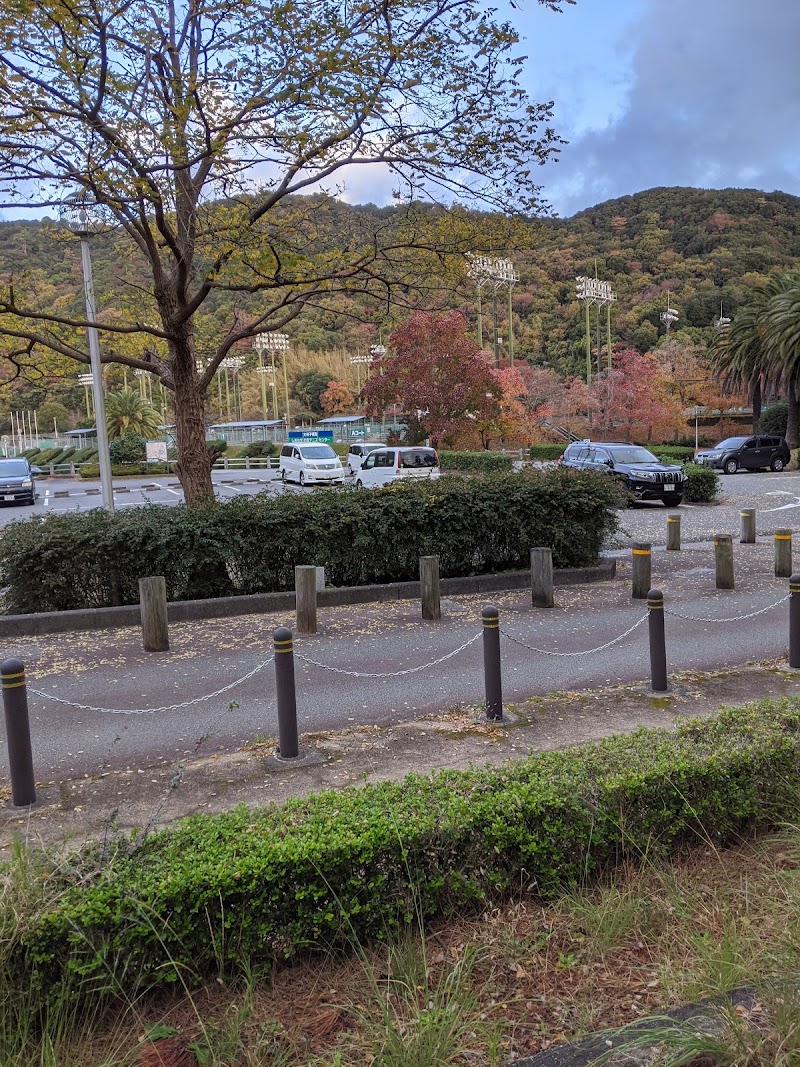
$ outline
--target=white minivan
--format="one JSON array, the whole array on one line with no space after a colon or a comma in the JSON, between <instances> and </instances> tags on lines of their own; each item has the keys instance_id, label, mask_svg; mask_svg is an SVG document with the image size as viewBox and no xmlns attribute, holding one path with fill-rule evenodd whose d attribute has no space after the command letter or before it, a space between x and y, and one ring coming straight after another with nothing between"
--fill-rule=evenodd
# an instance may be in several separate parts
<instances>
[{"instance_id":1,"label":"white minivan","mask_svg":"<svg viewBox=\"0 0 800 1067\"><path fill-rule=\"evenodd\" d=\"M388 485L403 479L416 478L439 478L440 472L438 456L434 448L418 446L386 446L372 450L365 459L360 470L356 472L355 483L357 487L378 487Z\"/></svg>"},{"instance_id":2,"label":"white minivan","mask_svg":"<svg viewBox=\"0 0 800 1067\"><path fill-rule=\"evenodd\" d=\"M342 483L344 476L344 470L340 460L329 444L310 442L286 443L282 448L279 461L280 478L284 481L296 481L302 486L308 484L323 484Z\"/></svg>"},{"instance_id":3,"label":"white minivan","mask_svg":"<svg viewBox=\"0 0 800 1067\"><path fill-rule=\"evenodd\" d=\"M364 441L351 444L348 451L347 462L348 471L353 474L360 470L367 455L374 450L383 447L383 442L371 442Z\"/></svg>"}]
</instances>

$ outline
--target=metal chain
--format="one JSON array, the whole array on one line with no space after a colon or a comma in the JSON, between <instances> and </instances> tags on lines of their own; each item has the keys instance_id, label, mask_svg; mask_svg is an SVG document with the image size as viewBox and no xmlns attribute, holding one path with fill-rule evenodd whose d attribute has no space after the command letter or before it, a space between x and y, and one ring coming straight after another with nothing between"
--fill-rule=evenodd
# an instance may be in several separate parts
<instances>
[{"instance_id":1,"label":"metal chain","mask_svg":"<svg viewBox=\"0 0 800 1067\"><path fill-rule=\"evenodd\" d=\"M121 715L143 715L178 710L215 698L246 682L271 663L275 659L273 654L245 675L212 693L179 703L155 708L133 709L113 709L82 704L28 686L28 691L44 699L49 700L81 710L101 713Z\"/></svg>"},{"instance_id":2,"label":"metal chain","mask_svg":"<svg viewBox=\"0 0 800 1067\"><path fill-rule=\"evenodd\" d=\"M775 602L753 612L735 617L721 618L710 618L698 617L683 613L680 613L670 608L665 608L665 613L682 619L700 622L721 623L725 623L744 620L752 618L771 610L790 599L791 594L787 594Z\"/></svg>"},{"instance_id":3,"label":"metal chain","mask_svg":"<svg viewBox=\"0 0 800 1067\"><path fill-rule=\"evenodd\" d=\"M322 669L336 673L358 678L393 678L416 673L444 662L466 649L482 636L482 630L466 642L447 654L435 660L412 668L390 672L381 673L363 672L352 671L319 662L295 651L295 658Z\"/></svg>"},{"instance_id":4,"label":"metal chain","mask_svg":"<svg viewBox=\"0 0 800 1067\"><path fill-rule=\"evenodd\" d=\"M537 648L508 633L501 628L499 633L514 643L529 650L540 654L561 657L568 657L589 655L603 650L617 643L625 638L644 622L648 617L648 613L646 613L623 633L602 645L589 650L574 652L561 652Z\"/></svg>"}]
</instances>

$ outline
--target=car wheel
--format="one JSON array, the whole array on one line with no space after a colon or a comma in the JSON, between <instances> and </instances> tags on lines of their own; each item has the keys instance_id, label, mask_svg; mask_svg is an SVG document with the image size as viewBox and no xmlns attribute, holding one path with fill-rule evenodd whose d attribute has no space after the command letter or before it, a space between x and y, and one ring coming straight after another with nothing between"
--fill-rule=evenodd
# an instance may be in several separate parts
<instances>
[{"instance_id":1,"label":"car wheel","mask_svg":"<svg viewBox=\"0 0 800 1067\"><path fill-rule=\"evenodd\" d=\"M304 487L305 485L305 480L304 473L301 471L299 475L299 483L300 487Z\"/></svg>"},{"instance_id":2,"label":"car wheel","mask_svg":"<svg viewBox=\"0 0 800 1067\"><path fill-rule=\"evenodd\" d=\"M357 478L355 482L355 487L359 489L363 489L364 485L361 479Z\"/></svg>"},{"instance_id":3,"label":"car wheel","mask_svg":"<svg viewBox=\"0 0 800 1067\"><path fill-rule=\"evenodd\" d=\"M287 480L286 471L285 469L281 469L279 473L279 475L281 482L285 484Z\"/></svg>"},{"instance_id":4,"label":"car wheel","mask_svg":"<svg viewBox=\"0 0 800 1067\"><path fill-rule=\"evenodd\" d=\"M776 456L772 460L770 464L770 469L774 472L779 472L783 470L785 466L784 460L780 457Z\"/></svg>"},{"instance_id":5,"label":"car wheel","mask_svg":"<svg viewBox=\"0 0 800 1067\"><path fill-rule=\"evenodd\" d=\"M663 496L663 502L666 507L676 507L680 505L683 499L682 494L671 494Z\"/></svg>"},{"instance_id":6,"label":"car wheel","mask_svg":"<svg viewBox=\"0 0 800 1067\"><path fill-rule=\"evenodd\" d=\"M25 502L30 505L35 505L36 499L35 494L31 494L30 498Z\"/></svg>"},{"instance_id":7,"label":"car wheel","mask_svg":"<svg viewBox=\"0 0 800 1067\"><path fill-rule=\"evenodd\" d=\"M738 469L738 464L735 458L731 457L723 463L723 472L728 475L732 475L736 473Z\"/></svg>"}]
</instances>

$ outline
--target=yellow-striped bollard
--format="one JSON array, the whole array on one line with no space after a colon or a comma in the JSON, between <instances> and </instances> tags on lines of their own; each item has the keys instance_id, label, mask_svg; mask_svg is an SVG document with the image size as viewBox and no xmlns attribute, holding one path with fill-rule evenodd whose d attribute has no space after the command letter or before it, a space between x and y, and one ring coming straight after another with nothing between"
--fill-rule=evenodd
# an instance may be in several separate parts
<instances>
[{"instance_id":1,"label":"yellow-striped bollard","mask_svg":"<svg viewBox=\"0 0 800 1067\"><path fill-rule=\"evenodd\" d=\"M651 586L651 543L634 543L631 550L632 554L632 599L647 599L648 593Z\"/></svg>"}]
</instances>

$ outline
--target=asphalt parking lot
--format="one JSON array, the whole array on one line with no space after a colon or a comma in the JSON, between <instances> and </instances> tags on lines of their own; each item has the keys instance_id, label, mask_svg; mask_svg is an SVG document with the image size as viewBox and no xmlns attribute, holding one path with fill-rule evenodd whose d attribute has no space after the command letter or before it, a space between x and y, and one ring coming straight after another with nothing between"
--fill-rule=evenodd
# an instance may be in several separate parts
<instances>
[{"instance_id":1,"label":"asphalt parking lot","mask_svg":"<svg viewBox=\"0 0 800 1067\"><path fill-rule=\"evenodd\" d=\"M800 513L800 471L779 473L740 472L720 479L721 490L718 501L714 505L682 504L678 509L668 509L658 502L641 503L619 512L620 528L611 548L623 548L635 541L648 541L654 545L666 545L666 515L680 514L683 543L709 541L717 532L737 535L740 529L740 510L754 507L757 512L757 531L759 535L768 535L781 528L793 528ZM38 479L38 499L34 507L0 503L0 527L18 519L55 512L87 510L101 506L100 483L64 478ZM217 471L212 474L218 500L268 493L276 496L283 492L316 492L315 488L282 485L277 470L252 470L248 471ZM114 480L115 507L122 509L150 504L171 505L183 502L182 490L175 476L149 478L122 478Z\"/></svg>"}]
</instances>

